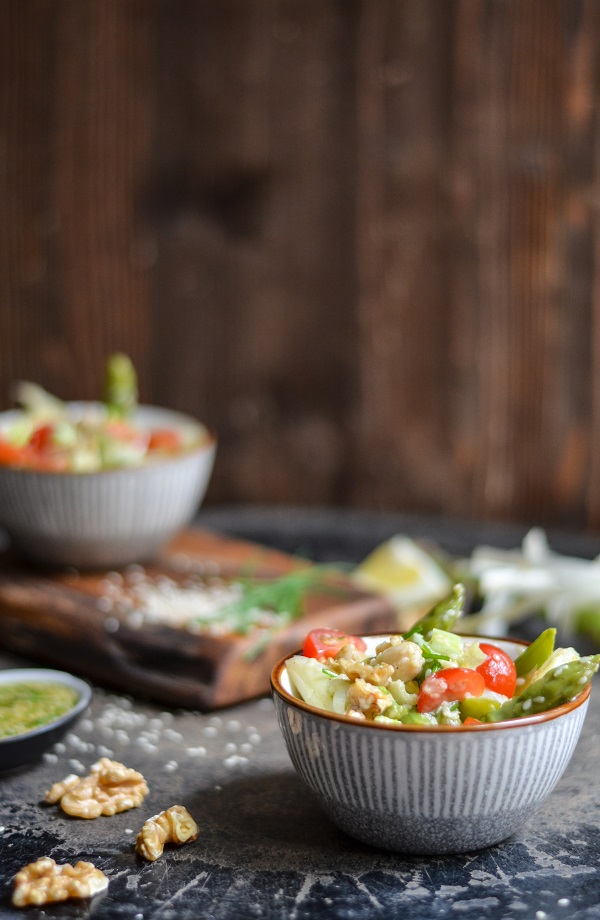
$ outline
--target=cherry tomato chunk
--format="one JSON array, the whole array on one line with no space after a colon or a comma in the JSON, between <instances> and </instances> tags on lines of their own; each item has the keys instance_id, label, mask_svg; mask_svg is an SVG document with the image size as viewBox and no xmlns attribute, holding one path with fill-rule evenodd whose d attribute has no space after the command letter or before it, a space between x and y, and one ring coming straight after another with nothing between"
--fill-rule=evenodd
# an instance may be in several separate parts
<instances>
[{"instance_id":1,"label":"cherry tomato chunk","mask_svg":"<svg viewBox=\"0 0 600 920\"><path fill-rule=\"evenodd\" d=\"M26 447L17 447L0 437L0 465L13 466L27 466L31 465L32 459L32 452Z\"/></svg>"},{"instance_id":2,"label":"cherry tomato chunk","mask_svg":"<svg viewBox=\"0 0 600 920\"><path fill-rule=\"evenodd\" d=\"M366 644L363 639L357 636L347 634L338 630L329 628L315 628L307 634L303 647L303 656L320 659L334 657L343 646L351 644L361 652L366 651Z\"/></svg>"},{"instance_id":3,"label":"cherry tomato chunk","mask_svg":"<svg viewBox=\"0 0 600 920\"><path fill-rule=\"evenodd\" d=\"M53 445L53 437L54 429L52 424L46 424L36 428L29 439L28 446L38 453L44 453L51 449Z\"/></svg>"},{"instance_id":4,"label":"cherry tomato chunk","mask_svg":"<svg viewBox=\"0 0 600 920\"><path fill-rule=\"evenodd\" d=\"M182 447L182 438L178 431L171 429L153 429L150 433L148 445L148 451L178 452Z\"/></svg>"},{"instance_id":5,"label":"cherry tomato chunk","mask_svg":"<svg viewBox=\"0 0 600 920\"><path fill-rule=\"evenodd\" d=\"M508 654L501 649L491 644L479 643L479 647L488 657L476 670L484 679L486 688L508 697L512 697L516 689L517 674L515 664Z\"/></svg>"},{"instance_id":6,"label":"cherry tomato chunk","mask_svg":"<svg viewBox=\"0 0 600 920\"><path fill-rule=\"evenodd\" d=\"M455 667L440 670L426 678L421 685L417 699L417 708L419 712L424 713L431 712L436 709L444 702L451 702L460 701L470 696L475 697L481 696L485 689L485 681L482 675L473 669Z\"/></svg>"}]
</instances>

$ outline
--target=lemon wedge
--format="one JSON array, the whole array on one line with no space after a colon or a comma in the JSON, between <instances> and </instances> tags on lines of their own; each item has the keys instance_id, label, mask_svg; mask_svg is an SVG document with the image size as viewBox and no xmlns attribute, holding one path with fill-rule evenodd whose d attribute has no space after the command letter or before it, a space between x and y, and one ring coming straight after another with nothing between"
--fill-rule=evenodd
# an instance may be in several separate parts
<instances>
[{"instance_id":1,"label":"lemon wedge","mask_svg":"<svg viewBox=\"0 0 600 920\"><path fill-rule=\"evenodd\" d=\"M387 595L396 607L410 607L433 604L448 594L452 590L453 582L436 560L412 539L403 535L396 535L373 550L354 570L353 575L356 581L366 588Z\"/></svg>"}]
</instances>

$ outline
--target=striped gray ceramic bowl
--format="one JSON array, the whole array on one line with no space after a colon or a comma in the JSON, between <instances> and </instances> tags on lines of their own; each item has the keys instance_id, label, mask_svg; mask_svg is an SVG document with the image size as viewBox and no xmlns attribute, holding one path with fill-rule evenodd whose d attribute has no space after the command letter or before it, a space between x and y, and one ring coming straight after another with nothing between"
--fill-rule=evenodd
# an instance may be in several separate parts
<instances>
[{"instance_id":1,"label":"striped gray ceramic bowl","mask_svg":"<svg viewBox=\"0 0 600 920\"><path fill-rule=\"evenodd\" d=\"M354 720L316 708L294 697L286 669L286 657L275 666L270 682L279 724L293 765L331 819L344 831L360 841L388 850L416 854L440 855L478 850L503 841L517 831L552 790L568 764L580 734L588 704L589 686L572 702L543 714L501 723L455 727L391 726ZM496 639L489 640L515 657L525 644ZM388 636L364 637L370 649Z\"/></svg>"},{"instance_id":2,"label":"striped gray ceramic bowl","mask_svg":"<svg viewBox=\"0 0 600 920\"><path fill-rule=\"evenodd\" d=\"M195 419L172 410L149 406L140 406L135 417L136 423L149 428L171 428L182 432L191 446L182 453L170 458L152 461L136 468L105 470L87 473L50 472L0 467L0 525L8 534L13 548L22 555L38 563L53 566L70 566L87 569L113 567L152 558L176 532L192 519L204 495L210 479L216 447L215 437ZM11 410L0 414L0 430L14 421L15 413Z\"/></svg>"}]
</instances>

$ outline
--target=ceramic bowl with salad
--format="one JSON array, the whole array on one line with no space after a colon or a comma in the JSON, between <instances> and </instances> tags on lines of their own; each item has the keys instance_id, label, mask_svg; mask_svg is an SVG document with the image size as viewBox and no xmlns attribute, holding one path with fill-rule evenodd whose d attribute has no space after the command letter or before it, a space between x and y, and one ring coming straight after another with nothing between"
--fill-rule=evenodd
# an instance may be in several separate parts
<instances>
[{"instance_id":1,"label":"ceramic bowl with salad","mask_svg":"<svg viewBox=\"0 0 600 920\"><path fill-rule=\"evenodd\" d=\"M18 408L0 413L0 526L8 533L12 547L22 555L45 565L96 568L123 565L152 557L194 515L206 491L212 469L216 445L214 436L198 420L173 410L137 404L137 375L127 355L115 354L107 362L103 400L96 402L64 402L31 382L17 385Z\"/></svg>"},{"instance_id":2,"label":"ceramic bowl with salad","mask_svg":"<svg viewBox=\"0 0 600 920\"><path fill-rule=\"evenodd\" d=\"M346 833L368 844L399 852L436 855L476 850L501 842L516 832L554 788L574 751L586 713L592 677L600 665L600 655L582 657L572 648L554 648L556 629L548 628L532 643L460 635L453 630L464 608L464 588L455 584L454 591L400 636L346 636L334 630L316 630L309 634L300 653L285 657L273 670L271 684L278 720L294 767L331 818Z\"/></svg>"}]
</instances>

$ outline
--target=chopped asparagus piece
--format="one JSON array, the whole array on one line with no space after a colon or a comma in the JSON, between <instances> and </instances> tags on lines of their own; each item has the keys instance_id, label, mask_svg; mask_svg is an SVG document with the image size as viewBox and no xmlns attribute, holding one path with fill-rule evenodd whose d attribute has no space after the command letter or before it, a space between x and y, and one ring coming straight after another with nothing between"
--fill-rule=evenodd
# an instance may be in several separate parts
<instances>
[{"instance_id":1,"label":"chopped asparagus piece","mask_svg":"<svg viewBox=\"0 0 600 920\"><path fill-rule=\"evenodd\" d=\"M124 419L129 417L137 406L138 395L137 376L134 366L128 356L122 353L116 353L109 358L106 365L104 399L109 414L115 418Z\"/></svg>"},{"instance_id":2,"label":"chopped asparagus piece","mask_svg":"<svg viewBox=\"0 0 600 920\"><path fill-rule=\"evenodd\" d=\"M403 638L407 639L418 633L427 640L433 629L450 630L463 611L465 600L465 590L463 584L456 584L450 596L442 600L414 624L408 632L404 633Z\"/></svg>"},{"instance_id":3,"label":"chopped asparagus piece","mask_svg":"<svg viewBox=\"0 0 600 920\"><path fill-rule=\"evenodd\" d=\"M515 665L518 676L523 676L538 668L549 658L553 651L556 633L556 628L548 628L539 635L515 660Z\"/></svg>"},{"instance_id":4,"label":"chopped asparagus piece","mask_svg":"<svg viewBox=\"0 0 600 920\"><path fill-rule=\"evenodd\" d=\"M489 713L497 709L500 705L499 701L494 699L482 697L467 697L459 703L460 714L463 720L470 717L480 720L484 720Z\"/></svg>"},{"instance_id":5,"label":"chopped asparagus piece","mask_svg":"<svg viewBox=\"0 0 600 920\"><path fill-rule=\"evenodd\" d=\"M600 654L589 656L557 666L535 681L520 694L505 702L498 708L487 714L485 721L496 722L529 716L555 708L569 701L582 692L600 666Z\"/></svg>"}]
</instances>

